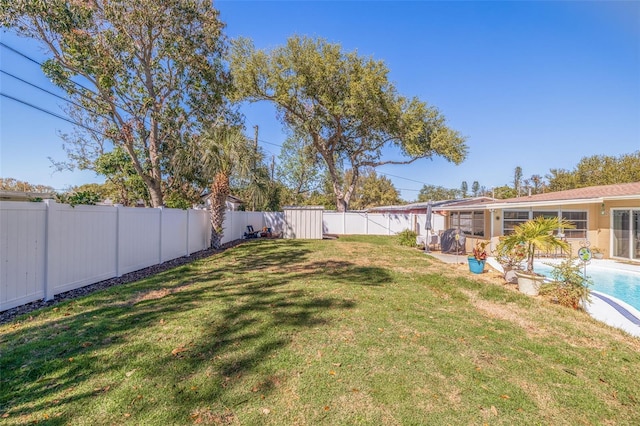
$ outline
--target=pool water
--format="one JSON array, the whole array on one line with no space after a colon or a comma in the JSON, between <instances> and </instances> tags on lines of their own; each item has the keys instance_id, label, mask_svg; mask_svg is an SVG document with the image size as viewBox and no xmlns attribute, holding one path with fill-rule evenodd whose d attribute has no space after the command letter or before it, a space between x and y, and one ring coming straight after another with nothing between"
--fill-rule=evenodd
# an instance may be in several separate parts
<instances>
[{"instance_id":1,"label":"pool water","mask_svg":"<svg viewBox=\"0 0 640 426\"><path fill-rule=\"evenodd\" d=\"M623 271L587 265L586 273L592 282L591 289L618 299L630 305L640 312L640 273L629 271ZM536 260L534 268L536 272L549 276L552 267Z\"/></svg>"}]
</instances>

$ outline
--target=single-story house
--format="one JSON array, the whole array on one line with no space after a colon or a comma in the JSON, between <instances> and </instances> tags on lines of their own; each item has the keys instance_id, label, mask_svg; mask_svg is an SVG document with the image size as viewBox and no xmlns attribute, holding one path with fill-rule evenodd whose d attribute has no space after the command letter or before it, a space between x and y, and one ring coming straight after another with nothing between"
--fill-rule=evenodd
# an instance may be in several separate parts
<instances>
[{"instance_id":1,"label":"single-story house","mask_svg":"<svg viewBox=\"0 0 640 426\"><path fill-rule=\"evenodd\" d=\"M412 228L418 236L417 242L426 244L430 247L436 248L440 246L442 233L448 228L446 218L448 211L444 209L447 207L483 204L495 200L486 196L473 198L445 200L413 203L402 205L373 207L365 211L368 213L376 213L396 215L413 215L413 221ZM430 230L426 226L426 219L429 206L431 206Z\"/></svg>"},{"instance_id":2,"label":"single-story house","mask_svg":"<svg viewBox=\"0 0 640 426\"><path fill-rule=\"evenodd\" d=\"M446 220L447 212L444 207L463 206L469 204L483 204L494 200L493 198L485 197L476 197L478 198L457 199L426 202L421 202L402 205L383 206L371 208L366 210L367 213L403 214L426 215L429 204L431 204L432 213L431 222L431 232L436 235L448 228ZM414 231L420 235L425 234L425 223L418 223L418 217L414 216Z\"/></svg>"},{"instance_id":3,"label":"single-story house","mask_svg":"<svg viewBox=\"0 0 640 426\"><path fill-rule=\"evenodd\" d=\"M478 203L472 202L441 207L447 213L446 228L459 228L467 237L467 251L470 251L477 240L490 240L492 249L498 244L499 237L511 233L515 226L538 216L556 216L575 223L576 229L559 229L558 232L570 243L574 256L580 248L588 243L591 248L596 247L603 251L605 257L622 260L640 261L640 182L588 187Z\"/></svg>"}]
</instances>

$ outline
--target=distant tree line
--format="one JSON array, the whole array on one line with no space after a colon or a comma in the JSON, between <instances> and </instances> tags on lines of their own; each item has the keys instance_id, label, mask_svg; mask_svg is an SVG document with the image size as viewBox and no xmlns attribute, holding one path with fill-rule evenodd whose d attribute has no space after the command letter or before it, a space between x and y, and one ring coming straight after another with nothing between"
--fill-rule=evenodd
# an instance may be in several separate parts
<instances>
[{"instance_id":1,"label":"distant tree line","mask_svg":"<svg viewBox=\"0 0 640 426\"><path fill-rule=\"evenodd\" d=\"M570 170L560 169L552 169L544 176L535 173L528 178L523 178L522 168L518 166L514 170L513 179L511 183L489 189L479 185L478 181L473 181L471 193L468 190L468 185L466 181L461 182L460 189L450 189L439 186L429 185L424 185L418 197L418 201L439 200L484 196L500 199L505 199L532 194L551 192L594 186L636 182L640 182L640 150L632 153L618 156L596 155L582 158L574 169Z\"/></svg>"}]
</instances>

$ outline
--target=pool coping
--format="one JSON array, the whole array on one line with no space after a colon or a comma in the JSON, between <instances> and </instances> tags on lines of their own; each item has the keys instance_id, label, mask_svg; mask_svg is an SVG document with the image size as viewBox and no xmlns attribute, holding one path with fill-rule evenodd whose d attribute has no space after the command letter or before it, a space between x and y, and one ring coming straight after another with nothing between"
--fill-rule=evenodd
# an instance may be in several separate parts
<instances>
[{"instance_id":1,"label":"pool coping","mask_svg":"<svg viewBox=\"0 0 640 426\"><path fill-rule=\"evenodd\" d=\"M640 326L640 318L639 318L624 307L620 304L615 301L612 297L603 293L595 291L590 292L595 296L599 298L604 301L610 305L623 316L634 324Z\"/></svg>"}]
</instances>

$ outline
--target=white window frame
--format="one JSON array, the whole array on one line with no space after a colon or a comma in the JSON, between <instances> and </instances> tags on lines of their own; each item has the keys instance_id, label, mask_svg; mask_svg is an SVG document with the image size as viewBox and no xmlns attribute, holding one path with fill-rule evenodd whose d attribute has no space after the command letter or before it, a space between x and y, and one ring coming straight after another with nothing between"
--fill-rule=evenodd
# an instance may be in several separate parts
<instances>
[{"instance_id":1,"label":"white window frame","mask_svg":"<svg viewBox=\"0 0 640 426\"><path fill-rule=\"evenodd\" d=\"M587 238L589 219L589 214L588 210L550 209L542 209L544 208L536 209L531 208L527 210L521 209L504 209L502 215L502 235L508 235L505 231L505 222L506 222L515 224L506 231L510 231L517 225L525 222L534 218L534 213L542 213L546 216L551 216L550 213L554 213L559 219L564 217L563 213L584 213L586 218L587 219L576 221L572 220L573 223L577 222L584 223L584 228L580 228L573 230L566 230L558 229L558 234L563 232L570 235L565 237L568 239L577 240L581 239L583 240ZM522 213L526 212L528 215L528 219L505 219L506 214L507 212ZM576 236L578 232L582 232L581 235Z\"/></svg>"}]
</instances>

